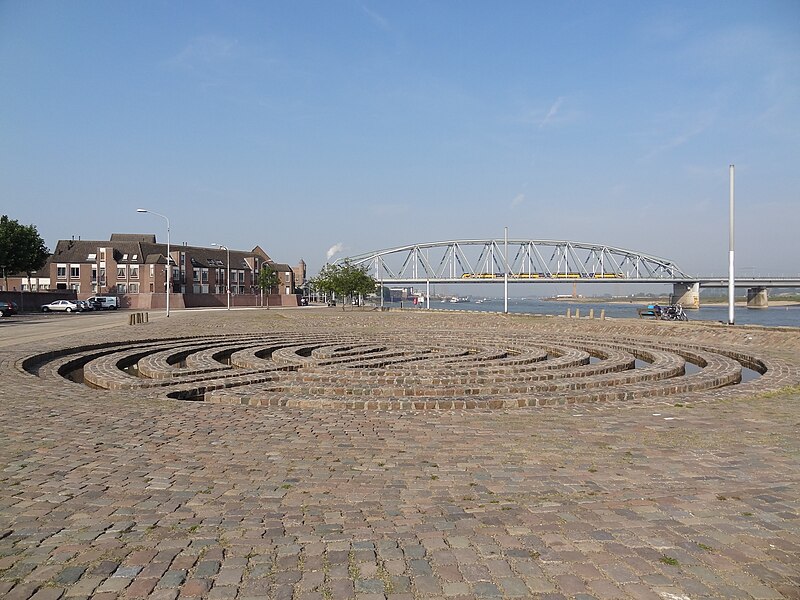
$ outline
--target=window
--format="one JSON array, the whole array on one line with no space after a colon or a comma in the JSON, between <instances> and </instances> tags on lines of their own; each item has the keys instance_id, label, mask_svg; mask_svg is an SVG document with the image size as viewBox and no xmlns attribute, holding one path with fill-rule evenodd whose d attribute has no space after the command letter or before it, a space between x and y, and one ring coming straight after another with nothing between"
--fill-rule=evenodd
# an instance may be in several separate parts
<instances>
[{"instance_id":1,"label":"window","mask_svg":"<svg viewBox=\"0 0 800 600\"><path fill-rule=\"evenodd\" d=\"M201 268L201 279L202 283L207 284L208 282L208 277L209 273L207 268L203 268L202 270Z\"/></svg>"},{"instance_id":2,"label":"window","mask_svg":"<svg viewBox=\"0 0 800 600\"><path fill-rule=\"evenodd\" d=\"M93 283L97 281L97 277L98 273L97 267L94 267L93 265L91 272L91 280Z\"/></svg>"},{"instance_id":3,"label":"window","mask_svg":"<svg viewBox=\"0 0 800 600\"><path fill-rule=\"evenodd\" d=\"M124 283L118 283L116 287L117 290L117 294L126 294L127 292L127 285Z\"/></svg>"},{"instance_id":4,"label":"window","mask_svg":"<svg viewBox=\"0 0 800 600\"><path fill-rule=\"evenodd\" d=\"M124 253L122 257L123 262L124 261L127 261L128 258L128 254L126 253Z\"/></svg>"},{"instance_id":5,"label":"window","mask_svg":"<svg viewBox=\"0 0 800 600\"><path fill-rule=\"evenodd\" d=\"M125 279L126 277L127 269L125 265L118 265L117 268L117 278L120 279Z\"/></svg>"},{"instance_id":6,"label":"window","mask_svg":"<svg viewBox=\"0 0 800 600\"><path fill-rule=\"evenodd\" d=\"M105 285L106 279L106 270L104 266L101 266L99 271L100 279L100 283L101 285Z\"/></svg>"},{"instance_id":7,"label":"window","mask_svg":"<svg viewBox=\"0 0 800 600\"><path fill-rule=\"evenodd\" d=\"M193 293L195 294L199 294L200 292L200 285L196 283L193 286Z\"/></svg>"},{"instance_id":8,"label":"window","mask_svg":"<svg viewBox=\"0 0 800 600\"><path fill-rule=\"evenodd\" d=\"M129 291L129 293L134 294L138 294L139 292L139 283L130 283L128 287Z\"/></svg>"},{"instance_id":9,"label":"window","mask_svg":"<svg viewBox=\"0 0 800 600\"><path fill-rule=\"evenodd\" d=\"M193 268L193 281L195 282L199 282L200 278L200 276L199 269L195 268ZM194 292L197 293L199 292Z\"/></svg>"},{"instance_id":10,"label":"window","mask_svg":"<svg viewBox=\"0 0 800 600\"><path fill-rule=\"evenodd\" d=\"M70 289L75 291L76 293L80 293L80 284L78 283L71 283L70 285Z\"/></svg>"},{"instance_id":11,"label":"window","mask_svg":"<svg viewBox=\"0 0 800 600\"><path fill-rule=\"evenodd\" d=\"M105 248L100 248L100 260L103 261L104 261L106 257L106 253Z\"/></svg>"},{"instance_id":12,"label":"window","mask_svg":"<svg viewBox=\"0 0 800 600\"><path fill-rule=\"evenodd\" d=\"M67 265L65 264L58 264L57 267L57 278L62 279L66 279L67 273Z\"/></svg>"},{"instance_id":13,"label":"window","mask_svg":"<svg viewBox=\"0 0 800 600\"><path fill-rule=\"evenodd\" d=\"M155 266L154 264L150 264L150 276L151 278L154 277L155 271Z\"/></svg>"},{"instance_id":14,"label":"window","mask_svg":"<svg viewBox=\"0 0 800 600\"><path fill-rule=\"evenodd\" d=\"M131 264L129 268L129 274L130 278L138 279L139 275L139 266L134 264Z\"/></svg>"},{"instance_id":15,"label":"window","mask_svg":"<svg viewBox=\"0 0 800 600\"><path fill-rule=\"evenodd\" d=\"M96 253L89 253L87 257L87 260L92 262L96 261L96 257L97 257Z\"/></svg>"},{"instance_id":16,"label":"window","mask_svg":"<svg viewBox=\"0 0 800 600\"><path fill-rule=\"evenodd\" d=\"M80 265L79 265L74 264L70 266L70 277L73 278L79 278L80 276Z\"/></svg>"},{"instance_id":17,"label":"window","mask_svg":"<svg viewBox=\"0 0 800 600\"><path fill-rule=\"evenodd\" d=\"M137 261L138 255L139 254L133 254L131 258L131 259L135 261L136 259Z\"/></svg>"}]
</instances>

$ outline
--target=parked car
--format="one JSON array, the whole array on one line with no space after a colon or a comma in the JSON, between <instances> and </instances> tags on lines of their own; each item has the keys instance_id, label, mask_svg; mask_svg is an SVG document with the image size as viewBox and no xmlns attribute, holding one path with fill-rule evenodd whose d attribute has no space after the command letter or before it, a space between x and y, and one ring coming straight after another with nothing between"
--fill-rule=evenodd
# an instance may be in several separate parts
<instances>
[{"instance_id":1,"label":"parked car","mask_svg":"<svg viewBox=\"0 0 800 600\"><path fill-rule=\"evenodd\" d=\"M79 306L76 301L64 300L57 300L42 306L41 308L42 312L60 311L63 312L79 312Z\"/></svg>"},{"instance_id":2,"label":"parked car","mask_svg":"<svg viewBox=\"0 0 800 600\"><path fill-rule=\"evenodd\" d=\"M308 306L308 298L306 297L301 297L300 300L300 306Z\"/></svg>"},{"instance_id":3,"label":"parked car","mask_svg":"<svg viewBox=\"0 0 800 600\"><path fill-rule=\"evenodd\" d=\"M13 301L9 302L5 301L0 301L0 316L9 316L13 315L18 314L18 309L17 305Z\"/></svg>"},{"instance_id":4,"label":"parked car","mask_svg":"<svg viewBox=\"0 0 800 600\"><path fill-rule=\"evenodd\" d=\"M95 308L93 304L87 301L82 300L78 300L76 303L78 304L78 310L81 312L93 311Z\"/></svg>"},{"instance_id":5,"label":"parked car","mask_svg":"<svg viewBox=\"0 0 800 600\"><path fill-rule=\"evenodd\" d=\"M0 300L0 316L5 317L9 317L18 313L17 306L16 302L7 302L4 300Z\"/></svg>"},{"instance_id":6,"label":"parked car","mask_svg":"<svg viewBox=\"0 0 800 600\"><path fill-rule=\"evenodd\" d=\"M119 306L119 299L114 296L94 296L87 299L87 302L92 304L95 310L116 310Z\"/></svg>"}]
</instances>

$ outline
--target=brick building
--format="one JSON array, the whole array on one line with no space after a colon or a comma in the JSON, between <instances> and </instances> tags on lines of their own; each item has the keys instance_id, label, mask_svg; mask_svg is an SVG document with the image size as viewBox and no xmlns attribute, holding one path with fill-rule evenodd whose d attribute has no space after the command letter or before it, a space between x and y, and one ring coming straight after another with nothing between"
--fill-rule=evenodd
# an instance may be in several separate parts
<instances>
[{"instance_id":1,"label":"brick building","mask_svg":"<svg viewBox=\"0 0 800 600\"><path fill-rule=\"evenodd\" d=\"M73 240L60 240L44 268L40 270L34 282L27 282L25 277L15 277L13 283L25 290L44 289L44 281L50 290L73 290L81 300L93 295L114 295L120 297L122 306L133 308L160 308L166 305L167 260L169 259L172 273L170 304L176 307L218 306L227 303L227 279L230 272L230 287L234 306L283 305L297 305L297 289L305 282L296 280L296 273L306 274L303 261L296 267L273 261L259 245L250 251L231 250L184 245L171 245L168 258L166 244L159 244L153 234L112 234L109 241ZM279 274L279 286L263 295L258 286L258 274L263 265L268 265Z\"/></svg>"}]
</instances>

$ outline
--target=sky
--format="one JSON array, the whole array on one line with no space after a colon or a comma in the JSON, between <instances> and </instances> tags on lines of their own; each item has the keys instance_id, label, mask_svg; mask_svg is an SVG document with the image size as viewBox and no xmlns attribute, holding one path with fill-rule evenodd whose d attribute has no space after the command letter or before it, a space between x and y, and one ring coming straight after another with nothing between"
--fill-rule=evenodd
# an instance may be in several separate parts
<instances>
[{"instance_id":1,"label":"sky","mask_svg":"<svg viewBox=\"0 0 800 600\"><path fill-rule=\"evenodd\" d=\"M447 240L502 238L506 226L512 239L569 240L610 245L668 258L688 273L725 275L728 267L729 164L736 165L736 258L742 274L800 275L800 5L796 0L668 2L358 0L218 2L0 0L0 213L36 227L51 250L59 239L108 239L111 233L153 233L166 242L166 222L155 216L135 213L140 206L169 217L172 243L249 250L259 244L275 261L295 264L302 258L313 276L333 249L335 258L409 244Z\"/></svg>"}]
</instances>

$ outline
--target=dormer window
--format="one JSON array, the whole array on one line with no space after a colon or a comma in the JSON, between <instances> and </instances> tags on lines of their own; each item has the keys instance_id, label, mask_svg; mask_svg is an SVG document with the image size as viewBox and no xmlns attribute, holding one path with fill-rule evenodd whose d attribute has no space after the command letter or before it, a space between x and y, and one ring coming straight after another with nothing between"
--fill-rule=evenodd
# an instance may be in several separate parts
<instances>
[{"instance_id":1,"label":"dormer window","mask_svg":"<svg viewBox=\"0 0 800 600\"><path fill-rule=\"evenodd\" d=\"M96 253L89 253L87 257L87 260L90 261L96 261L96 257L97 257Z\"/></svg>"},{"instance_id":2,"label":"dormer window","mask_svg":"<svg viewBox=\"0 0 800 600\"><path fill-rule=\"evenodd\" d=\"M124 261L127 261L128 258L128 254L126 253L124 253L122 257L123 262Z\"/></svg>"}]
</instances>

